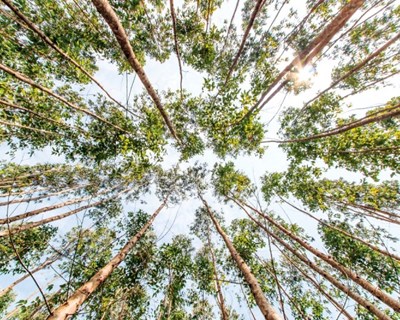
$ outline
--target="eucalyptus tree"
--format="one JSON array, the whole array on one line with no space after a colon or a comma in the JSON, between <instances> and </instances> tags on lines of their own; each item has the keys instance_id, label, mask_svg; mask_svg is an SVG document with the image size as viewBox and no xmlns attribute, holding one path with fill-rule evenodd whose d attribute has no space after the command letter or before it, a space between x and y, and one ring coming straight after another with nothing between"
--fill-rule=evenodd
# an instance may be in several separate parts
<instances>
[{"instance_id":1,"label":"eucalyptus tree","mask_svg":"<svg viewBox=\"0 0 400 320\"><path fill-rule=\"evenodd\" d=\"M337 261L334 256L326 255L311 245L304 237L297 235L297 229L284 223L270 214L264 212L247 203L244 195L252 190L249 180L246 176L234 169L229 165L224 166L219 166L215 169L214 176L217 194L237 204L248 216L277 241L292 253L296 252L297 245L304 250L310 252L331 267L334 273L341 273L345 278L353 280L357 284L371 294L374 298L379 300L397 312L397 301L392 299L390 295L393 284L388 287L383 285L374 286L374 283L384 276L375 274L371 275L366 269L358 269L360 274L355 273L356 265L351 265L351 269L347 267L345 262L338 257ZM313 269L323 276L337 288L348 294L351 289L346 288L329 275L307 259L299 253L295 253L297 257L302 257L302 261L313 268ZM378 317L387 318L382 311L374 307L355 291L350 295L353 299L373 313ZM397 279L396 262L390 264L392 282L396 283ZM269 227L265 226L249 213L249 211L256 213L259 217L267 222ZM267 200L270 200L270 196L269 189L263 188L267 195ZM369 267L374 271L374 260L372 260ZM358 243L358 247L362 250L362 244ZM284 238L292 244L285 243ZM242 194L236 190L244 190ZM381 272L386 273L387 271L381 269ZM270 230L272 226L276 231ZM323 240L327 241L327 237Z\"/></svg>"},{"instance_id":2,"label":"eucalyptus tree","mask_svg":"<svg viewBox=\"0 0 400 320\"><path fill-rule=\"evenodd\" d=\"M266 201L270 201L275 196L285 197L294 196L301 201L312 210L319 210L328 211L333 208L345 212L351 217L356 217L360 219L368 217L390 222L395 224L399 224L397 211L399 200L399 183L395 180L388 180L377 183L373 183L363 180L359 183L355 182L349 182L343 179L332 180L325 178L320 178L323 171L319 168L313 168L310 166L291 166L287 172L267 174L263 177L263 191Z\"/></svg>"},{"instance_id":3,"label":"eucalyptus tree","mask_svg":"<svg viewBox=\"0 0 400 320\"><path fill-rule=\"evenodd\" d=\"M146 269L145 265L151 262L152 258L151 252L145 252L154 246L154 237L144 235L145 233L166 203L166 199L151 217L143 212L134 215L130 212L129 216L132 220L127 225L126 236L127 242L112 259L113 249L113 243L116 239L116 232L102 228L97 233L103 237L109 235L109 244L104 243L105 251L95 260L88 265L82 258L91 257L85 251L81 251L81 258L72 262L86 268L87 272L83 272L81 267L75 269L76 274L72 278L75 282L74 286L75 290L72 295L67 294L66 302L55 308L47 318L52 319L62 319L74 314L86 299L93 295L92 299L85 305L86 317L100 319L105 316L113 317L122 312L124 317L130 317L134 315L141 316L144 312L146 305L146 291L142 286L141 279ZM92 249L96 250L98 242L91 237ZM126 259L126 265L121 269L116 268ZM98 286L102 286L100 292L95 292ZM137 245L139 249L132 249ZM147 261L143 256L148 256Z\"/></svg>"},{"instance_id":4,"label":"eucalyptus tree","mask_svg":"<svg viewBox=\"0 0 400 320\"><path fill-rule=\"evenodd\" d=\"M196 254L195 275L197 276L197 280L199 284L199 288L209 294L213 294L217 298L220 314L220 318L224 320L229 319L230 311L226 303L226 299L224 296L222 279L224 275L221 271L221 258L218 254L217 248L213 243L212 235L214 234L210 219L204 218L205 212L200 209L196 213L196 218L190 230L203 242L203 248Z\"/></svg>"},{"instance_id":5,"label":"eucalyptus tree","mask_svg":"<svg viewBox=\"0 0 400 320\"><path fill-rule=\"evenodd\" d=\"M397 175L399 171L397 158L398 154L398 134L399 128L398 117L399 109L398 98L394 97L383 106L367 112L365 116L358 119L354 116L347 118L342 118L337 115L342 111L340 101L341 97L333 94L325 94L309 105L305 111L299 113L294 107L286 110L281 121L281 131L284 137L284 141L277 141L285 150L292 161L297 164L306 161L314 162L318 159L322 160L330 167L341 167L353 171L360 171L364 174L376 179L381 170L386 169Z\"/></svg>"},{"instance_id":6,"label":"eucalyptus tree","mask_svg":"<svg viewBox=\"0 0 400 320\"><path fill-rule=\"evenodd\" d=\"M250 290L261 312L266 319L281 319L281 316L276 312L274 308L271 304L266 298L257 279L252 272L250 268L239 254L226 234L219 223L214 214L203 197L199 195L204 203L205 209L213 223L216 230L220 234L224 241L233 259L243 275L250 288Z\"/></svg>"},{"instance_id":7,"label":"eucalyptus tree","mask_svg":"<svg viewBox=\"0 0 400 320\"><path fill-rule=\"evenodd\" d=\"M321 319L343 316L348 319L398 319L399 265L396 240L388 229L400 225L398 172L399 97L390 92L381 97L378 106L365 105L369 93L394 82L399 73L399 28L400 8L398 1L347 0L337 1L245 0L232 3L220 0L155 1L0 0L0 144L14 159L24 150L35 156L39 150L59 157L57 164L18 164L7 161L0 163L0 251L0 273L16 275L0 296L0 314L11 319L44 318L128 319L133 318L180 319L237 319L239 315L226 297L231 287L251 310L256 303L266 319L284 318ZM235 167L252 163L229 162L215 165L213 172L192 162L204 153L232 161L243 155L268 156L266 134L279 114L277 141L288 159L288 169L265 173L260 188ZM197 200L204 205L195 213L194 201L184 217L194 220L192 231L199 238L194 241L182 233L161 243L152 226L159 209L150 217L141 208L146 202L153 205L157 197L163 207ZM133 73L144 89L133 93L127 87L124 101L121 93L111 90L113 77L100 81L105 63L127 79ZM30 277L39 289L28 301L13 303L14 293L8 288ZM164 68L175 64L178 81L160 89ZM45 289L40 286L42 270L48 266L59 277ZM305 219L303 224L289 223L277 208L278 204ZM216 202L233 205L217 215ZM230 221L231 211L242 215L225 227L223 221ZM329 84L314 90L319 75ZM312 70L311 80L302 79L308 67ZM344 176L332 178L332 171L339 168ZM176 156L179 162L168 169L168 162ZM157 66L157 80L147 66ZM273 108L278 110L270 121L266 118ZM192 83L192 73L204 82ZM80 226L75 228L69 223L74 219ZM62 246L72 242L71 251ZM197 85L200 92L187 89Z\"/></svg>"}]
</instances>

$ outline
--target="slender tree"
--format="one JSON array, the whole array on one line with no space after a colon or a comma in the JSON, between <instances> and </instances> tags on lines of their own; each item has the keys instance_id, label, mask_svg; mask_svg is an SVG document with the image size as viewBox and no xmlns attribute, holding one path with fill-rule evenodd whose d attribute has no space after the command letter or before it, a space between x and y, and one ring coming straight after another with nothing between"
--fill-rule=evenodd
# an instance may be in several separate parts
<instances>
[{"instance_id":1,"label":"slender tree","mask_svg":"<svg viewBox=\"0 0 400 320\"><path fill-rule=\"evenodd\" d=\"M167 205L167 197L152 215L149 220L135 236L131 238L119 252L87 282L78 289L75 292L64 304L56 308L47 319L66 319L70 316L76 313L79 308L86 299L99 287L118 266L124 259L129 252L135 245L140 238L144 235L162 209Z\"/></svg>"},{"instance_id":2,"label":"slender tree","mask_svg":"<svg viewBox=\"0 0 400 320\"><path fill-rule=\"evenodd\" d=\"M223 239L226 245L229 250L232 257L243 274L250 287L255 300L265 318L268 319L283 319L274 309L271 305L266 299L263 293L257 280L251 272L251 270L240 256L217 221L207 203L199 193L199 196L202 200L209 215L216 229Z\"/></svg>"}]
</instances>

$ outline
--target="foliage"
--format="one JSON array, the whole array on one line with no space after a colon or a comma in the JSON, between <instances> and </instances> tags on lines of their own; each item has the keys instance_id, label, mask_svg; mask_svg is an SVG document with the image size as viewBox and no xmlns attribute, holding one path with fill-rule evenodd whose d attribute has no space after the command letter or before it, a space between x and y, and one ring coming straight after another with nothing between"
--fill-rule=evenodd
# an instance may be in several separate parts
<instances>
[{"instance_id":1,"label":"foliage","mask_svg":"<svg viewBox=\"0 0 400 320\"><path fill-rule=\"evenodd\" d=\"M1 0L0 11L0 147L6 158L0 162L0 275L10 290L0 296L0 316L17 320L49 317L49 309L56 313L66 305L73 319L228 319L259 318L270 307L287 319L329 319L343 317L361 319L397 319L400 309L398 300L400 264L396 234L400 222L399 97L385 87L398 84L400 3L391 0L375 1L343 0L312 1L276 0L262 1L184 0L87 1L65 0ZM78 290L112 262L112 272L97 280L100 286L83 294L82 302L68 300L83 293ZM31 279L38 292L29 297L24 292L31 287L25 279ZM268 172L263 172L253 164L261 160ZM285 156L285 162L275 164L279 152ZM277 142L279 149L266 147ZM244 174L253 169L253 178ZM53 258L52 264L39 268Z\"/></svg>"}]
</instances>

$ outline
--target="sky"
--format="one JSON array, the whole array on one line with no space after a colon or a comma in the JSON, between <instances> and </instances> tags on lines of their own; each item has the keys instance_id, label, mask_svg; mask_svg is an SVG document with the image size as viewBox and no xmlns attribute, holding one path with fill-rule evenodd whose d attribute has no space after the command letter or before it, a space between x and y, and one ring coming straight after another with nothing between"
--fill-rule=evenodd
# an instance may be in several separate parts
<instances>
[{"instance_id":1,"label":"sky","mask_svg":"<svg viewBox=\"0 0 400 320\"><path fill-rule=\"evenodd\" d=\"M193 213L200 205L200 201L191 199L180 204L170 207L159 215L154 224L155 232L158 236L160 243L167 242L175 235L188 232L188 228L192 222L194 217ZM226 159L234 161L235 165L249 176L252 181L259 185L260 177L267 172L283 172L287 167L287 161L285 155L277 144L271 144L261 158L256 156L240 156L235 159ZM120 101L127 101L127 87L132 89L131 102L134 95L142 92L143 88L140 82L133 73L119 75L114 65L106 61L98 61L99 70L94 77L101 83L105 85L106 89ZM153 60L148 60L144 69L154 87L161 91L172 88L179 89L179 74L177 60L173 54L166 63L161 64ZM284 102L284 106L295 106L299 107L319 90L326 88L330 83L330 72L333 64L328 61L322 61L316 69L306 69L304 73L309 80L312 88L297 96L289 95ZM393 79L394 86L385 88L378 91L373 90L351 98L347 100L353 104L353 108L342 113L346 116L353 114L361 115L366 111L356 109L379 104L386 101L400 90L400 77ZM7 156L7 145L1 145L0 150L3 160L10 160L23 164L31 164L43 162L62 162L62 157L52 155L49 149L36 153L30 158L24 150L19 151L13 159ZM284 98L284 93L280 93L261 112L261 118L265 123L272 119L266 135L269 138L277 138L276 133L279 127L278 117L274 117ZM294 223L296 222L303 226L311 236L318 238L315 222L309 219L305 223L304 216L278 204L274 204L272 209L280 213L283 218ZM183 69L183 85L186 91L199 95L202 89L202 75L184 64ZM216 202L209 193L207 197L213 207L218 210L223 209L227 222L244 216L238 209ZM230 0L222 10L217 11L213 17L213 21L222 24L225 19L229 19L236 3L236 0ZM209 149L203 155L195 157L181 166L189 166L197 161L209 163L209 169L217 162L222 162ZM136 203L125 204L125 210L134 210L140 206L152 213L159 204L155 197L146 196L147 204L143 206ZM163 163L165 169L174 165L179 161L179 154L170 147ZM335 178L339 175L351 180L359 180L359 175L342 170L332 170L327 173L327 177ZM16 288L21 297L28 297L34 288L30 279ZM71 217L53 224L63 229L77 223L77 217ZM47 271L39 272L38 278L42 284L53 279L53 274ZM95 85L88 85L82 96L89 96L97 91ZM400 234L400 228L385 225L394 234ZM232 293L225 292L233 304L237 306ZM11 283L11 277L1 277L3 283ZM29 210L41 205L29 204ZM240 23L240 9L235 22ZM17 210L27 211L27 207L18 207ZM387 173L383 172L381 177L386 177ZM55 210L54 215L63 210ZM289 52L287 57L291 57L293 53ZM35 218L40 220L43 215ZM5 213L0 211L0 217ZM301 1L298 8L302 8ZM180 6L177 0L176 7Z\"/></svg>"}]
</instances>

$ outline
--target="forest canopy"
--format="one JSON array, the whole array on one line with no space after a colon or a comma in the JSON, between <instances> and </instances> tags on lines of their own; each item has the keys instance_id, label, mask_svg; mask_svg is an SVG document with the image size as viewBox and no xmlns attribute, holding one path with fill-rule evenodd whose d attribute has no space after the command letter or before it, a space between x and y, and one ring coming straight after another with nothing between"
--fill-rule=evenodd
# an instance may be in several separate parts
<instances>
[{"instance_id":1,"label":"forest canopy","mask_svg":"<svg viewBox=\"0 0 400 320\"><path fill-rule=\"evenodd\" d=\"M400 180L400 2L396 0L167 0L0 0L0 225L0 319L153 319L162 320L195 319L281 319L400 319Z\"/></svg>"}]
</instances>

